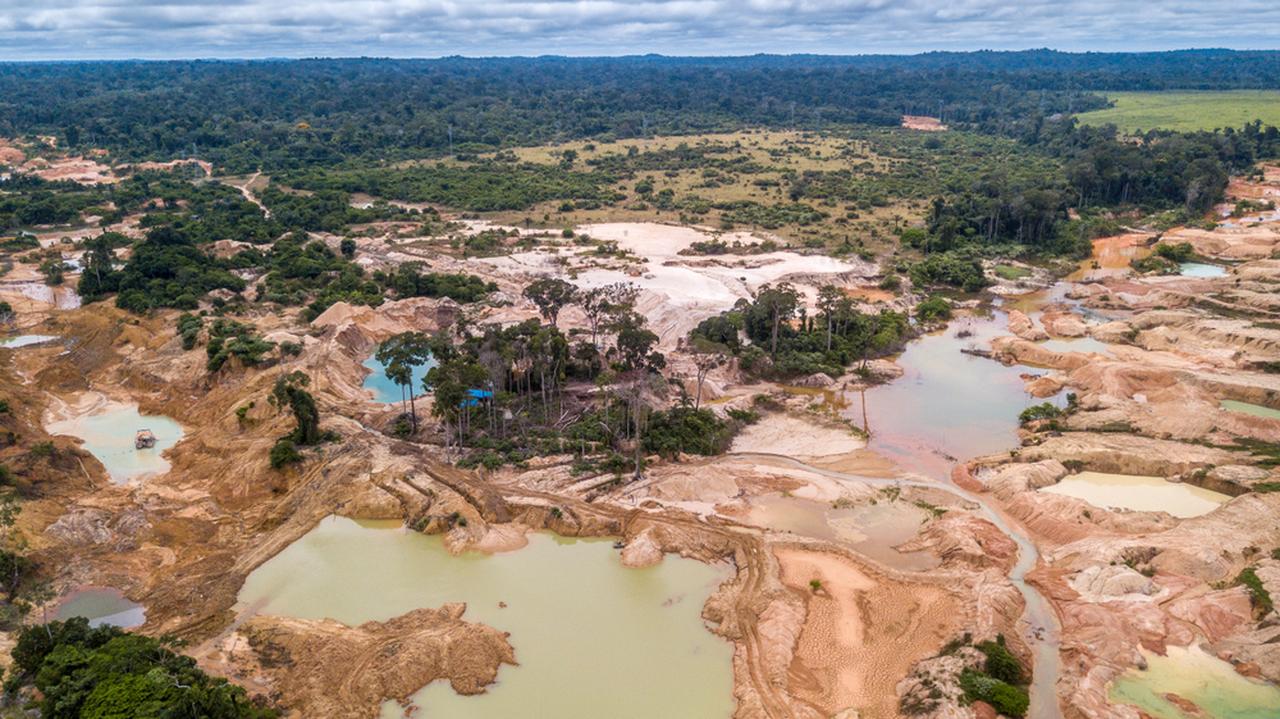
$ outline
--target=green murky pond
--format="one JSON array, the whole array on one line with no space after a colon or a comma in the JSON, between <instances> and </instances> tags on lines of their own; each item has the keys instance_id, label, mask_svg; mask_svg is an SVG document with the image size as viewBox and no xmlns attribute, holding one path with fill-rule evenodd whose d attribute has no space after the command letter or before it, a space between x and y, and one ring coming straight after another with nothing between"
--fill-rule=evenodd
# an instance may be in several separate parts
<instances>
[{"instance_id":1,"label":"green murky pond","mask_svg":"<svg viewBox=\"0 0 1280 719\"><path fill-rule=\"evenodd\" d=\"M168 472L170 464L161 454L176 444L184 434L180 424L165 416L141 415L135 406L115 406L104 412L50 423L45 427L50 433L74 436L83 440L85 449L94 455L105 467L113 483L124 484L133 479ZM141 449L135 448L135 435L139 429L150 429L157 439L154 447Z\"/></svg>"},{"instance_id":2,"label":"green murky pond","mask_svg":"<svg viewBox=\"0 0 1280 719\"><path fill-rule=\"evenodd\" d=\"M1115 680L1108 691L1112 703L1133 705L1155 719L1275 719L1280 716L1280 688L1241 676L1226 662L1213 657L1196 646L1186 648L1169 647L1166 656L1143 652L1149 665L1147 670L1130 669ZM1168 695L1174 695L1197 706L1201 713L1189 712L1168 699Z\"/></svg>"},{"instance_id":3,"label":"green murky pond","mask_svg":"<svg viewBox=\"0 0 1280 719\"><path fill-rule=\"evenodd\" d=\"M1171 482L1160 477L1111 474L1086 471L1065 478L1056 484L1043 488L1038 491L1079 498L1097 507L1126 509L1138 511L1163 511L1180 518L1194 517L1209 513L1230 499L1230 496L1185 483Z\"/></svg>"},{"instance_id":4,"label":"green murky pond","mask_svg":"<svg viewBox=\"0 0 1280 719\"><path fill-rule=\"evenodd\" d=\"M482 718L541 716L571 719L672 716L727 717L733 714L731 644L711 634L700 617L704 601L729 574L729 569L669 556L658 566L635 570L622 566L610 540L574 540L543 533L531 534L528 547L510 553L449 555L440 538L406 530L397 523L367 522L331 517L251 573L238 596L242 607L253 606L259 613L316 619L331 618L353 625L372 620L386 620L416 608L465 601L465 618L509 632L519 666L502 666L496 683L483 695L467 697L454 694L446 682L434 682L414 697L415 717ZM402 709L389 701L382 716L402 717Z\"/></svg>"},{"instance_id":5,"label":"green murky pond","mask_svg":"<svg viewBox=\"0 0 1280 719\"><path fill-rule=\"evenodd\" d=\"M1269 419L1280 419L1280 410L1267 407L1260 405L1242 402L1234 400L1220 400L1220 406L1228 411L1239 412Z\"/></svg>"}]
</instances>

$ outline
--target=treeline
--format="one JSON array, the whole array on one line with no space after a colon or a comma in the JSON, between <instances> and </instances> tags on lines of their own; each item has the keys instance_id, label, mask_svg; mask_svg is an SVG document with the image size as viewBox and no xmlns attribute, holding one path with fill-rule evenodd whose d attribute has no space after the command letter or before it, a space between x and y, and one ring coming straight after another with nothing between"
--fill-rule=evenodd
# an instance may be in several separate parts
<instances>
[{"instance_id":1,"label":"treeline","mask_svg":"<svg viewBox=\"0 0 1280 719\"><path fill-rule=\"evenodd\" d=\"M500 59L127 62L2 65L0 73L0 136L54 134L71 147L106 147L122 159L201 156L232 172L331 165L352 157L422 157L460 150L536 144L581 137L626 137L713 131L749 126L824 128L836 124L897 125L903 113L942 114L952 123L997 130L1015 126L1030 116L1103 107L1106 100L1073 87L1046 88L1040 74L967 66L938 72L934 63L905 58L893 63L859 58L729 58L705 60L643 57Z\"/></svg>"},{"instance_id":2,"label":"treeline","mask_svg":"<svg viewBox=\"0 0 1280 719\"><path fill-rule=\"evenodd\" d=\"M1137 209L1145 213L1175 210L1192 221L1223 200L1229 176L1246 170L1258 160L1280 155L1280 130L1257 122L1222 132L1175 133L1154 131L1137 138L1121 138L1114 127L1080 126L1070 120L1040 122L1020 139L1028 146L1059 161L1061 170L1014 178L995 171L973 179L966 189L933 198L925 234L909 233L903 240L927 252L952 250L968 245L1016 244L1058 253L1085 251L1092 234L1086 223L1069 221L1069 208L1087 212L1092 208Z\"/></svg>"},{"instance_id":3,"label":"treeline","mask_svg":"<svg viewBox=\"0 0 1280 719\"><path fill-rule=\"evenodd\" d=\"M413 297L447 297L463 304L478 301L497 289L494 284L468 274L422 273L420 263L402 263L393 273L369 272L353 261L355 241L344 240L337 254L321 240L311 240L305 232L295 232L282 237L265 250L253 246L225 259L207 254L188 228L167 225L151 229L143 240L134 245L129 259L119 268L114 250L129 243L125 236L109 232L86 241L85 265L77 289L85 301L96 301L115 293L117 306L139 313L158 308L193 310L216 289L225 293L214 297L213 305L220 311L240 309L249 299L240 294L248 287L245 277L264 276L253 301L304 307L303 318L310 321L338 301L377 307L389 295L397 299Z\"/></svg>"}]
</instances>

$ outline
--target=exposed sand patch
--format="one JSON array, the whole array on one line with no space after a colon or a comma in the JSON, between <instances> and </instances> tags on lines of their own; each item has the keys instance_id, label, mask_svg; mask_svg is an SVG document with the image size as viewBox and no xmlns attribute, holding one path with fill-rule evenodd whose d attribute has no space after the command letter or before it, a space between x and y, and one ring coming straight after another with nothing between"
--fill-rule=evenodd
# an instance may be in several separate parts
<instances>
[{"instance_id":1,"label":"exposed sand patch","mask_svg":"<svg viewBox=\"0 0 1280 719\"><path fill-rule=\"evenodd\" d=\"M666 225L657 223L604 223L579 226L578 231L598 240L617 243L620 248L645 257L673 257L696 242L703 242L715 239L712 235L691 227Z\"/></svg>"},{"instance_id":2,"label":"exposed sand patch","mask_svg":"<svg viewBox=\"0 0 1280 719\"><path fill-rule=\"evenodd\" d=\"M752 452L802 457L826 457L849 454L866 446L866 441L845 428L821 424L788 414L770 414L743 429L735 438L731 447L731 452Z\"/></svg>"},{"instance_id":3,"label":"exposed sand patch","mask_svg":"<svg viewBox=\"0 0 1280 719\"><path fill-rule=\"evenodd\" d=\"M921 131L932 132L940 132L948 130L948 126L942 123L939 118L927 116L904 115L900 124L903 128Z\"/></svg>"},{"instance_id":4,"label":"exposed sand patch","mask_svg":"<svg viewBox=\"0 0 1280 719\"><path fill-rule=\"evenodd\" d=\"M896 684L917 660L935 652L943 642L958 614L954 601L940 588L875 579L852 560L833 553L811 551L797 548L774 548L784 585L806 597L807 612L788 677L794 692L830 716L852 708L862 717L898 717ZM814 579L821 584L816 592L809 583Z\"/></svg>"}]
</instances>

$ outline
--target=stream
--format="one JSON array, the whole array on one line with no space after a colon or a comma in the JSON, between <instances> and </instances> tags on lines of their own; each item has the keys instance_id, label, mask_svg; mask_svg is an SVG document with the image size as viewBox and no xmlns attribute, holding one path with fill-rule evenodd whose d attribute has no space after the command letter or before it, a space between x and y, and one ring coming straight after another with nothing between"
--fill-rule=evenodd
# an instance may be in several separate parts
<instances>
[{"instance_id":1,"label":"stream","mask_svg":"<svg viewBox=\"0 0 1280 719\"><path fill-rule=\"evenodd\" d=\"M1025 575L1035 567L1039 554L1030 539L978 496L953 485L922 479L869 477L820 468L788 456L757 453L735 453L731 456L780 462L833 479L874 485L898 487L907 486L941 490L978 505L982 516L1011 538L1018 546L1018 559L1007 576L1025 600L1024 620L1028 625L1023 637L1033 653L1034 670L1030 691L1030 705L1027 715L1030 719L1060 719L1062 715L1055 689L1060 672L1058 625L1057 617L1046 599L1033 587L1025 581Z\"/></svg>"}]
</instances>

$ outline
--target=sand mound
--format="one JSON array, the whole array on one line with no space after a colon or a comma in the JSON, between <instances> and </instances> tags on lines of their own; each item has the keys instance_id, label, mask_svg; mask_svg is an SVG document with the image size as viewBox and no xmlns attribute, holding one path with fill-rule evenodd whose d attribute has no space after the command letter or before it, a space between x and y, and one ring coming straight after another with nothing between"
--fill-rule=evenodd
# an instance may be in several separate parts
<instances>
[{"instance_id":1,"label":"sand mound","mask_svg":"<svg viewBox=\"0 0 1280 719\"><path fill-rule=\"evenodd\" d=\"M847 454L867 446L865 440L855 435L848 428L826 425L800 417L784 414L771 414L744 429L734 440L730 451L747 453L751 452L804 457L821 457Z\"/></svg>"}]
</instances>

